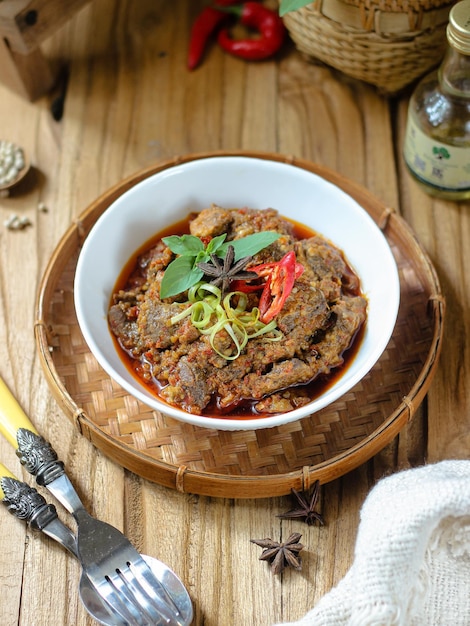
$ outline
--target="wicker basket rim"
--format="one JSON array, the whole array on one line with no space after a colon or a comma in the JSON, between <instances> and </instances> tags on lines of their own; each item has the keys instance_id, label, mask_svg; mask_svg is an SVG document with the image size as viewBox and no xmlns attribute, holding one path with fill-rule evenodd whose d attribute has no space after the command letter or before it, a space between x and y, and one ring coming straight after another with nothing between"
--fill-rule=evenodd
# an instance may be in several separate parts
<instances>
[{"instance_id":1,"label":"wicker basket rim","mask_svg":"<svg viewBox=\"0 0 470 626\"><path fill-rule=\"evenodd\" d=\"M450 6L455 3L455 0L338 0L344 4L354 6L364 11L377 10L393 13L420 13L424 11L433 11L441 8ZM294 13L305 11L317 10L320 5L330 3L332 0L315 0L312 2Z\"/></svg>"},{"instance_id":2,"label":"wicker basket rim","mask_svg":"<svg viewBox=\"0 0 470 626\"><path fill-rule=\"evenodd\" d=\"M429 388L439 357L443 327L445 306L437 276L429 258L404 220L393 211L384 207L366 189L328 169L305 160L278 154L254 151L214 151L179 157L157 164L129 177L101 195L69 228L57 246L44 273L37 295L35 333L41 364L52 392L67 416L95 446L124 467L148 479L181 491L219 497L250 498L268 497L287 494L291 488L306 489L316 480L327 482L340 476L363 463L387 445L413 416ZM421 370L404 397L371 434L320 463L304 465L299 469L280 471L270 475L231 475L205 469L194 469L190 463L175 463L152 457L145 451L111 434L107 428L97 423L95 416L78 405L57 367L55 350L51 345L51 334L54 330L50 312L51 302L67 261L79 248L96 219L120 194L141 180L159 171L187 161L215 156L234 156L252 157L285 162L316 173L342 188L369 210L372 205L381 212L373 215L374 219L382 220L381 228L397 235L399 242L424 282L431 309L432 334ZM178 432L178 425L172 419L168 427L174 431L176 439L193 435L198 442L204 429L193 427L192 431ZM209 434L216 438L233 436L222 431Z\"/></svg>"}]
</instances>

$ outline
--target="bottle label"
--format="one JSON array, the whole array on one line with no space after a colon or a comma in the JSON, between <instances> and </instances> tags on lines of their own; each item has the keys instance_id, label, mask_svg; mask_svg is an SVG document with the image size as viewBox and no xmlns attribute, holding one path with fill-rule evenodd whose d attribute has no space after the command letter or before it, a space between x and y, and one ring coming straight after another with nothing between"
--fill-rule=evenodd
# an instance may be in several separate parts
<instances>
[{"instance_id":1,"label":"bottle label","mask_svg":"<svg viewBox=\"0 0 470 626\"><path fill-rule=\"evenodd\" d=\"M470 189L470 147L464 148L442 143L425 134L417 125L409 113L404 148L404 157L408 166L415 175L424 182L428 183L435 187L450 190L463 190Z\"/></svg>"}]
</instances>

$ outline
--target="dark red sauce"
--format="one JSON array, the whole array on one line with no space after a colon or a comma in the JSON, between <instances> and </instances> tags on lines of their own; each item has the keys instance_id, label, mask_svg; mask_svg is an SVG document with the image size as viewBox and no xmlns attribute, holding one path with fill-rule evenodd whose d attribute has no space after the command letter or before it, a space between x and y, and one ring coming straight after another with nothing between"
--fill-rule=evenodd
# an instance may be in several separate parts
<instances>
[{"instance_id":1,"label":"dark red sauce","mask_svg":"<svg viewBox=\"0 0 470 626\"><path fill-rule=\"evenodd\" d=\"M186 219L180 221L160 231L146 241L125 264L114 286L113 293L128 289L137 280L140 273L138 266L138 258L152 248L165 236L189 234L189 222L194 218L195 214L189 214ZM343 375L354 359L361 345L365 330L365 324L363 324L352 340L351 347L342 354L344 360L342 365L336 368L326 376L318 376L311 382L300 386L310 402L318 398L333 386ZM216 400L212 401L204 410L204 416L217 418L244 419L264 418L275 415L274 413L260 413L253 407L259 400L245 400L234 406L223 408L219 407ZM145 369L143 362L130 356L127 351L123 349L116 337L111 333L118 352L123 362L130 373L139 383L144 385L165 404L170 405L159 393L161 386L156 379L148 380L144 377ZM318 234L311 228L283 216L284 219L292 224L294 236L298 239L306 239ZM344 290L349 295L361 295L360 291ZM348 266L349 270L354 273L352 269Z\"/></svg>"}]
</instances>

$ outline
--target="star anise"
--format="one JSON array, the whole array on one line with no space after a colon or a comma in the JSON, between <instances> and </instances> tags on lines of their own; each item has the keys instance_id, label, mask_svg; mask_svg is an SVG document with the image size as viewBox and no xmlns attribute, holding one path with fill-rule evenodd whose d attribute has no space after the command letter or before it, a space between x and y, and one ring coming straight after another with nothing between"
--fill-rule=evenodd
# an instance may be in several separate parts
<instances>
[{"instance_id":1,"label":"star anise","mask_svg":"<svg viewBox=\"0 0 470 626\"><path fill-rule=\"evenodd\" d=\"M299 553L305 547L299 541L302 535L298 533L292 533L284 543L276 542L269 538L258 540L252 539L251 542L263 548L263 551L259 559L267 561L270 563L273 574L280 574L288 566L300 571L302 562Z\"/></svg>"},{"instance_id":2,"label":"star anise","mask_svg":"<svg viewBox=\"0 0 470 626\"><path fill-rule=\"evenodd\" d=\"M225 256L223 259L214 254L210 254L211 262L202 262L197 264L197 267L203 271L205 275L210 278L209 282L220 288L223 294L230 289L230 283L235 280L252 280L257 278L257 273L243 270L252 260L252 256L247 256L240 259L234 263L235 253L234 247L229 245Z\"/></svg>"},{"instance_id":3,"label":"star anise","mask_svg":"<svg viewBox=\"0 0 470 626\"><path fill-rule=\"evenodd\" d=\"M285 513L277 516L283 519L300 519L305 518L303 521L309 525L313 525L317 521L322 525L324 525L324 520L321 514L314 510L318 501L320 489L320 484L318 480L314 484L309 500L301 493L292 488L291 491L299 506Z\"/></svg>"}]
</instances>

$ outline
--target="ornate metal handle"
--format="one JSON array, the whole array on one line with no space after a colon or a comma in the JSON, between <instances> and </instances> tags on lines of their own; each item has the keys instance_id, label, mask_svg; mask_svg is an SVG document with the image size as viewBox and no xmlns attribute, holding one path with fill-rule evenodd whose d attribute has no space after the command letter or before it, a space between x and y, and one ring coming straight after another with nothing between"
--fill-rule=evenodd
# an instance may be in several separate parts
<instances>
[{"instance_id":1,"label":"ornate metal handle","mask_svg":"<svg viewBox=\"0 0 470 626\"><path fill-rule=\"evenodd\" d=\"M42 495L35 489L15 477L5 466L0 463L0 499L12 514L18 518L27 522L35 530L41 531L59 543L78 558L76 539L72 532L58 517L55 506L46 502Z\"/></svg>"},{"instance_id":2,"label":"ornate metal handle","mask_svg":"<svg viewBox=\"0 0 470 626\"><path fill-rule=\"evenodd\" d=\"M31 431L24 428L18 428L17 435L18 448L16 453L21 462L29 473L35 476L38 484L42 486L46 486L51 482L65 473L63 462L59 461L56 453L50 443L46 441L43 437Z\"/></svg>"},{"instance_id":3,"label":"ornate metal handle","mask_svg":"<svg viewBox=\"0 0 470 626\"><path fill-rule=\"evenodd\" d=\"M22 520L26 521L33 529L41 531L49 524L58 517L56 509L53 504L48 504L41 494L40 495L36 489L21 481L11 476L3 475L0 479L0 486L3 493L3 502L11 514Z\"/></svg>"},{"instance_id":4,"label":"ornate metal handle","mask_svg":"<svg viewBox=\"0 0 470 626\"><path fill-rule=\"evenodd\" d=\"M13 395L0 377L0 431L13 446L21 462L29 472L35 476L38 484L46 487L73 516L85 509L73 486L65 473L64 464L58 460L57 454L52 447L37 431Z\"/></svg>"}]
</instances>

